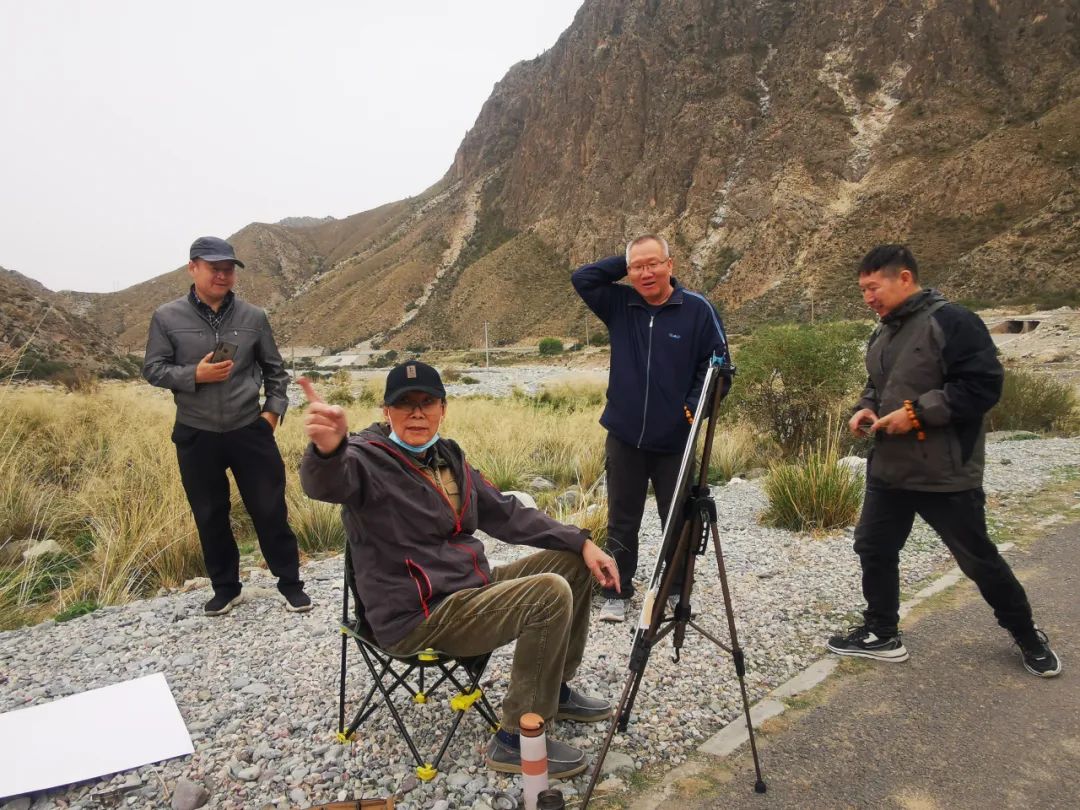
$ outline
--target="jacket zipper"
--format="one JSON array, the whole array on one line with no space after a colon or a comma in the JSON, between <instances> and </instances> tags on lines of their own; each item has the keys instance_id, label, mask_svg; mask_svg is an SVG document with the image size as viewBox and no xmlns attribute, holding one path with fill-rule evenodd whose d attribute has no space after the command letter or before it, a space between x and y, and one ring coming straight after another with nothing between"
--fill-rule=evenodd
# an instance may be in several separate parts
<instances>
[{"instance_id":1,"label":"jacket zipper","mask_svg":"<svg viewBox=\"0 0 1080 810\"><path fill-rule=\"evenodd\" d=\"M447 494L424 475L417 466L402 454L387 445L377 442L370 443L382 448L398 458L409 466L416 474L422 480L440 494L449 507L455 519L455 534L461 534L462 530L461 520L467 508L469 500L469 493L471 489L471 476L467 464L463 464L465 489L462 499L462 505L460 513L456 512ZM464 545L447 541L448 545L463 551L471 556L474 570L486 586L490 581L479 567L477 555L473 550Z\"/></svg>"},{"instance_id":2,"label":"jacket zipper","mask_svg":"<svg viewBox=\"0 0 1080 810\"><path fill-rule=\"evenodd\" d=\"M647 422L646 421L649 391L651 368L651 350L653 339L653 328L655 315L650 315L649 328L649 334L647 354L645 396L643 410L642 427L637 446L639 450L643 440Z\"/></svg>"},{"instance_id":3,"label":"jacket zipper","mask_svg":"<svg viewBox=\"0 0 1080 810\"><path fill-rule=\"evenodd\" d=\"M224 386L219 384L220 389L217 394L218 404L217 410L219 415L219 427L224 431L225 425L225 406L222 393ZM197 306L192 305L195 310L197 315L207 323L213 331L214 337L214 347L220 340L219 331L199 309ZM226 316L231 315L231 307L230 312L226 312ZM223 318L222 324L225 322Z\"/></svg>"},{"instance_id":4,"label":"jacket zipper","mask_svg":"<svg viewBox=\"0 0 1080 810\"><path fill-rule=\"evenodd\" d=\"M434 489L443 499L447 504L455 520L455 533L460 535L462 526L461 521L468 503L468 490L471 480L466 468L466 491L462 499L462 506L460 515L454 508L452 503L446 493L444 492L422 473L419 467L403 455L387 445L377 442L370 443L385 450L393 455L410 467L423 482Z\"/></svg>"}]
</instances>

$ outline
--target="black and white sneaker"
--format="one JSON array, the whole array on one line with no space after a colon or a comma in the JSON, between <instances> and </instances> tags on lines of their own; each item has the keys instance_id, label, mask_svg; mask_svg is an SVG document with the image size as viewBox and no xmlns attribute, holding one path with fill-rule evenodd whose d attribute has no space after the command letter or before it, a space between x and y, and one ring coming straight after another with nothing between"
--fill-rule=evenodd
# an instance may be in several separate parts
<instances>
[{"instance_id":1,"label":"black and white sneaker","mask_svg":"<svg viewBox=\"0 0 1080 810\"><path fill-rule=\"evenodd\" d=\"M854 628L845 636L837 635L830 638L827 644L827 648L838 655L860 657L896 663L908 660L910 656L902 642L902 635L899 631L893 636L881 637L864 625Z\"/></svg>"},{"instance_id":2,"label":"black and white sneaker","mask_svg":"<svg viewBox=\"0 0 1080 810\"><path fill-rule=\"evenodd\" d=\"M313 606L312 601L300 586L293 585L278 589L286 601L286 610L298 613L310 611Z\"/></svg>"},{"instance_id":3,"label":"black and white sneaker","mask_svg":"<svg viewBox=\"0 0 1080 810\"><path fill-rule=\"evenodd\" d=\"M241 597L240 593L233 594L225 592L215 592L215 596L204 604L204 614L208 616L218 616L223 615L231 611L234 606L240 603Z\"/></svg>"},{"instance_id":4,"label":"black and white sneaker","mask_svg":"<svg viewBox=\"0 0 1080 810\"><path fill-rule=\"evenodd\" d=\"M1023 664L1026 670L1035 676L1047 678L1054 677L1061 673L1062 667L1060 659L1049 646L1048 638L1044 632L1036 628L1029 633L1019 634L1014 637L1016 643L1020 650Z\"/></svg>"}]
</instances>

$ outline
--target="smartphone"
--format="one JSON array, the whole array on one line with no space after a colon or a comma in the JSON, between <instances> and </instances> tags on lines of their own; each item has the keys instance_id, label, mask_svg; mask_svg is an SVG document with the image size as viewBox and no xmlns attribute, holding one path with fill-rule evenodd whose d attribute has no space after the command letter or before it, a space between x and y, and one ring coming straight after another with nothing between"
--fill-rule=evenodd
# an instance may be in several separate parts
<instances>
[{"instance_id":1,"label":"smartphone","mask_svg":"<svg viewBox=\"0 0 1080 810\"><path fill-rule=\"evenodd\" d=\"M219 363L224 361L233 359L238 348L237 344L223 341L219 341L215 347L209 363Z\"/></svg>"}]
</instances>

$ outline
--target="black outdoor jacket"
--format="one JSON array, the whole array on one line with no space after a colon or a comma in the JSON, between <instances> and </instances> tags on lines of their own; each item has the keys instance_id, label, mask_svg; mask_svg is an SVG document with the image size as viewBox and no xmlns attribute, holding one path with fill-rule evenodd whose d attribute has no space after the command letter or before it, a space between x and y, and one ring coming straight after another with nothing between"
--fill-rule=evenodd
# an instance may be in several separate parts
<instances>
[{"instance_id":1,"label":"black outdoor jacket","mask_svg":"<svg viewBox=\"0 0 1080 810\"><path fill-rule=\"evenodd\" d=\"M580 553L589 532L557 521L540 511L524 506L514 496L503 494L467 463L460 447L452 440L440 439L432 449L450 465L460 493L460 508L455 510L446 495L422 473L417 458L390 441L388 424L374 424L358 434L350 434L333 454L323 457L310 443L301 462L300 479L305 493L313 499L343 504L342 514L352 558L357 588L367 619L380 645L391 646L406 637L448 594L489 584L491 572L481 540L472 534L478 529L508 543Z\"/></svg>"},{"instance_id":2,"label":"black outdoor jacket","mask_svg":"<svg viewBox=\"0 0 1080 810\"><path fill-rule=\"evenodd\" d=\"M916 431L894 436L878 431L868 465L868 482L871 486L933 492L964 491L982 486L985 437L983 417L1000 398L1004 374L992 338L981 319L966 308L947 302L939 292L928 288L915 294L884 318L871 336L866 355L868 382L856 409L870 408L881 417L903 406L904 400L912 400L925 433L925 440L919 442Z\"/></svg>"}]
</instances>

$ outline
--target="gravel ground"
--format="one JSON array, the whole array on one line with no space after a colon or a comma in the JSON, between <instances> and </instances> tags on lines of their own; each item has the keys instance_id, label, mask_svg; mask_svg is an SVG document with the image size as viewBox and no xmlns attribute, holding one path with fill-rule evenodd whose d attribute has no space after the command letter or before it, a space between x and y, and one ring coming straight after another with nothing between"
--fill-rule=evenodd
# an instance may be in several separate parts
<instances>
[{"instance_id":1,"label":"gravel ground","mask_svg":"<svg viewBox=\"0 0 1080 810\"><path fill-rule=\"evenodd\" d=\"M485 770L481 752L488 735L477 717L466 717L435 781L420 784L413 774L411 759L382 711L361 728L357 741L345 746L335 743L339 641L336 625L341 598L341 560L334 558L308 564L303 571L317 608L309 614L288 614L264 571L249 571L244 602L226 617L208 618L200 610L210 591L202 588L103 610L59 625L50 622L0 635L0 711L8 711L156 672L164 672L194 740L195 755L7 802L5 808L198 807L189 797L197 784L209 791L208 808L302 807L312 803L398 793L401 808L507 808L520 793L516 779ZM748 659L747 683L755 700L824 654L824 637L856 617L861 600L850 530L817 537L764 528L756 522L765 502L758 482L735 481L715 491L726 564L735 602L738 631ZM653 651L628 733L616 735L606 767L608 789L624 787L633 769L677 766L704 740L741 712L737 683L729 657L690 631L680 664L673 664L666 644ZM993 442L988 449L987 491L1018 501L1045 485L1061 468L1080 466L1080 438ZM575 683L615 701L625 680L632 622L619 625L594 622L583 667ZM903 555L902 577L907 590L950 563L947 552L920 521ZM714 559L704 557L692 600L702 625L722 638L727 635ZM564 723L552 735L596 752L607 728ZM497 708L510 667L509 648L494 655L486 677L487 690ZM659 539L659 523L651 506L642 531L642 577L649 575ZM445 703L436 700L424 707L408 705L404 712L415 728L446 717ZM354 656L349 683L354 695L369 682L359 656ZM491 541L494 562L512 560L518 549ZM568 798L584 790L586 776L559 785ZM72 729L92 744L93 729Z\"/></svg>"}]
</instances>

